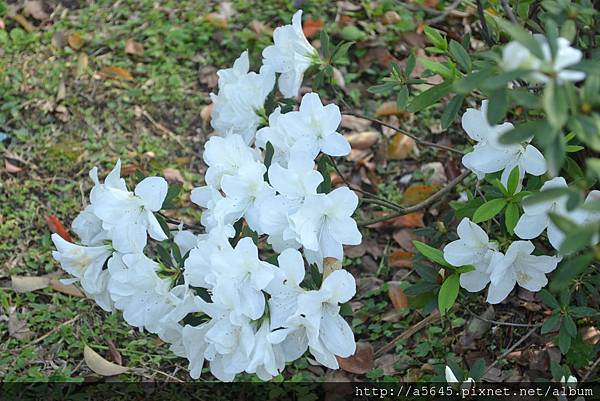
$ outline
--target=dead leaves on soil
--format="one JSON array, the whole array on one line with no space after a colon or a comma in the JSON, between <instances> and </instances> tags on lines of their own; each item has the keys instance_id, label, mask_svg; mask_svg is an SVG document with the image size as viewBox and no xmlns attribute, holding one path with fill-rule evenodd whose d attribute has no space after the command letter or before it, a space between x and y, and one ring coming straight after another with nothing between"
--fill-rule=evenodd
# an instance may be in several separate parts
<instances>
[{"instance_id":1,"label":"dead leaves on soil","mask_svg":"<svg viewBox=\"0 0 600 401\"><path fill-rule=\"evenodd\" d=\"M105 359L88 346L85 344L84 351L84 358L85 362L90 369L94 372L102 376L115 376L127 372L129 368L116 364Z\"/></svg>"}]
</instances>

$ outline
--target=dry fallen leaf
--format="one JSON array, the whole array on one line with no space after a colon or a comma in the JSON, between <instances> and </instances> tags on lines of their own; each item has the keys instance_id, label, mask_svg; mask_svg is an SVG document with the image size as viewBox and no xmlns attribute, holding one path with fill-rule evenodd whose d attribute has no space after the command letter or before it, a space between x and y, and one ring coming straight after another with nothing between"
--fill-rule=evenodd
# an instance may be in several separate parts
<instances>
[{"instance_id":1,"label":"dry fallen leaf","mask_svg":"<svg viewBox=\"0 0 600 401\"><path fill-rule=\"evenodd\" d=\"M87 70L89 61L88 58L87 54L83 52L80 52L78 58L76 72L76 76L79 77L83 75L84 75Z\"/></svg>"},{"instance_id":2,"label":"dry fallen leaf","mask_svg":"<svg viewBox=\"0 0 600 401\"><path fill-rule=\"evenodd\" d=\"M390 160L403 160L407 158L415 148L415 141L411 138L401 133L396 133L389 142L387 155Z\"/></svg>"},{"instance_id":3,"label":"dry fallen leaf","mask_svg":"<svg viewBox=\"0 0 600 401\"><path fill-rule=\"evenodd\" d=\"M358 374L364 374L370 371L373 367L374 362L373 357L374 353L371 344L359 341L356 345L356 350L355 354L347 358L336 357L338 361L340 368L348 372Z\"/></svg>"},{"instance_id":4,"label":"dry fallen leaf","mask_svg":"<svg viewBox=\"0 0 600 401\"><path fill-rule=\"evenodd\" d=\"M204 17L205 21L218 28L225 29L227 28L228 24L226 17L218 13L213 12L208 14Z\"/></svg>"},{"instance_id":5,"label":"dry fallen leaf","mask_svg":"<svg viewBox=\"0 0 600 401\"><path fill-rule=\"evenodd\" d=\"M165 168L163 171L164 178L169 182L174 183L180 183L184 185L185 181L182 175L179 170L171 168Z\"/></svg>"},{"instance_id":6,"label":"dry fallen leaf","mask_svg":"<svg viewBox=\"0 0 600 401\"><path fill-rule=\"evenodd\" d=\"M268 27L264 24L261 22L257 20L252 20L249 24L250 29L251 29L258 35L262 34L263 33L272 33L272 29Z\"/></svg>"},{"instance_id":7,"label":"dry fallen leaf","mask_svg":"<svg viewBox=\"0 0 600 401\"><path fill-rule=\"evenodd\" d=\"M383 117L400 114L399 113L399 111L397 107L397 103L394 101L387 101L380 105L377 109L375 113L376 117Z\"/></svg>"},{"instance_id":8,"label":"dry fallen leaf","mask_svg":"<svg viewBox=\"0 0 600 401\"><path fill-rule=\"evenodd\" d=\"M11 276L11 285L14 291L19 293L23 293L35 291L41 289L48 287L50 280L48 277L34 276Z\"/></svg>"},{"instance_id":9,"label":"dry fallen leaf","mask_svg":"<svg viewBox=\"0 0 600 401\"><path fill-rule=\"evenodd\" d=\"M79 298L84 298L85 296L81 290L80 290L72 284L64 284L58 279L54 278L50 280L50 285L53 290L61 293Z\"/></svg>"},{"instance_id":10,"label":"dry fallen leaf","mask_svg":"<svg viewBox=\"0 0 600 401\"><path fill-rule=\"evenodd\" d=\"M440 189L440 185L431 185L413 184L408 187L403 193L402 204L405 206L412 206L417 204L425 200L431 196L435 193Z\"/></svg>"},{"instance_id":11,"label":"dry fallen leaf","mask_svg":"<svg viewBox=\"0 0 600 401\"><path fill-rule=\"evenodd\" d=\"M60 49L64 48L67 44L67 42L65 34L61 32L55 32L52 37L51 42L52 46L53 46L58 49Z\"/></svg>"},{"instance_id":12,"label":"dry fallen leaf","mask_svg":"<svg viewBox=\"0 0 600 401\"><path fill-rule=\"evenodd\" d=\"M381 21L384 25L393 24L397 23L401 21L401 17L400 16L397 12L393 11L388 11L381 17Z\"/></svg>"},{"instance_id":13,"label":"dry fallen leaf","mask_svg":"<svg viewBox=\"0 0 600 401\"><path fill-rule=\"evenodd\" d=\"M18 319L15 308L11 308L9 312L8 323L8 333L10 336L19 340L26 340L32 337L33 333L30 331L26 322Z\"/></svg>"},{"instance_id":14,"label":"dry fallen leaf","mask_svg":"<svg viewBox=\"0 0 600 401\"><path fill-rule=\"evenodd\" d=\"M84 352L84 359L88 367L94 372L103 376L113 376L121 374L126 372L130 369L127 368L108 361L101 356L89 347L90 346L85 345Z\"/></svg>"},{"instance_id":15,"label":"dry fallen leaf","mask_svg":"<svg viewBox=\"0 0 600 401\"><path fill-rule=\"evenodd\" d=\"M122 365L122 357L116 346L112 340L108 339L107 341L109 350L110 359L115 363L119 365Z\"/></svg>"},{"instance_id":16,"label":"dry fallen leaf","mask_svg":"<svg viewBox=\"0 0 600 401\"><path fill-rule=\"evenodd\" d=\"M49 16L44 9L44 3L40 0L27 0L24 5L23 11L25 15L29 15L35 19L40 20L46 20Z\"/></svg>"},{"instance_id":17,"label":"dry fallen leaf","mask_svg":"<svg viewBox=\"0 0 600 401\"><path fill-rule=\"evenodd\" d=\"M57 217L54 215L45 215L44 217L50 230L54 233L58 234L60 236L65 240L69 242L74 242L70 236L67 230Z\"/></svg>"},{"instance_id":18,"label":"dry fallen leaf","mask_svg":"<svg viewBox=\"0 0 600 401\"><path fill-rule=\"evenodd\" d=\"M137 42L132 39L128 39L125 44L125 50L127 54L130 54L136 56L143 56L144 52L144 48L142 44Z\"/></svg>"},{"instance_id":19,"label":"dry fallen leaf","mask_svg":"<svg viewBox=\"0 0 600 401\"><path fill-rule=\"evenodd\" d=\"M322 30L324 26L324 21L319 19L315 20L311 18L307 18L303 23L302 25L303 31L306 37L310 38L314 36Z\"/></svg>"},{"instance_id":20,"label":"dry fallen leaf","mask_svg":"<svg viewBox=\"0 0 600 401\"><path fill-rule=\"evenodd\" d=\"M200 114L202 120L205 127L210 121L213 107L212 103L208 105L203 107Z\"/></svg>"},{"instance_id":21,"label":"dry fallen leaf","mask_svg":"<svg viewBox=\"0 0 600 401\"><path fill-rule=\"evenodd\" d=\"M16 166L9 162L5 159L5 169L7 173L12 173L12 174L21 172L22 170L23 169L17 166Z\"/></svg>"},{"instance_id":22,"label":"dry fallen leaf","mask_svg":"<svg viewBox=\"0 0 600 401\"><path fill-rule=\"evenodd\" d=\"M70 47L74 50L79 50L83 47L84 43L84 41L80 33L76 32L73 32L68 35L67 40L68 43Z\"/></svg>"},{"instance_id":23,"label":"dry fallen leaf","mask_svg":"<svg viewBox=\"0 0 600 401\"><path fill-rule=\"evenodd\" d=\"M412 258L414 257L414 253L405 251L399 251L394 252L389 255L388 260L388 264L390 268L411 268L413 264Z\"/></svg>"},{"instance_id":24,"label":"dry fallen leaf","mask_svg":"<svg viewBox=\"0 0 600 401\"><path fill-rule=\"evenodd\" d=\"M371 126L371 121L350 115L342 115L341 127L354 131L368 131Z\"/></svg>"},{"instance_id":25,"label":"dry fallen leaf","mask_svg":"<svg viewBox=\"0 0 600 401\"><path fill-rule=\"evenodd\" d=\"M97 78L112 79L118 79L128 81L133 81L134 79L129 71L120 67L113 66L107 67L101 69L97 74Z\"/></svg>"},{"instance_id":26,"label":"dry fallen leaf","mask_svg":"<svg viewBox=\"0 0 600 401\"><path fill-rule=\"evenodd\" d=\"M10 17L24 29L29 33L34 32L35 28L26 18L19 14Z\"/></svg>"},{"instance_id":27,"label":"dry fallen leaf","mask_svg":"<svg viewBox=\"0 0 600 401\"><path fill-rule=\"evenodd\" d=\"M408 307L408 298L402 289L398 287L394 286L390 286L388 291L388 295L393 305L396 310L400 310Z\"/></svg>"},{"instance_id":28,"label":"dry fallen leaf","mask_svg":"<svg viewBox=\"0 0 600 401\"><path fill-rule=\"evenodd\" d=\"M210 89L217 87L218 81L217 69L215 66L207 65L200 68L199 72L200 78L200 82L205 85Z\"/></svg>"},{"instance_id":29,"label":"dry fallen leaf","mask_svg":"<svg viewBox=\"0 0 600 401\"><path fill-rule=\"evenodd\" d=\"M353 149L364 150L371 148L378 140L380 136L379 132L373 131L366 131L360 132L352 133L346 136L346 138L350 144Z\"/></svg>"},{"instance_id":30,"label":"dry fallen leaf","mask_svg":"<svg viewBox=\"0 0 600 401\"><path fill-rule=\"evenodd\" d=\"M330 257L326 257L323 261L323 279L324 279L330 274L334 271L342 268L342 261L335 258Z\"/></svg>"}]
</instances>

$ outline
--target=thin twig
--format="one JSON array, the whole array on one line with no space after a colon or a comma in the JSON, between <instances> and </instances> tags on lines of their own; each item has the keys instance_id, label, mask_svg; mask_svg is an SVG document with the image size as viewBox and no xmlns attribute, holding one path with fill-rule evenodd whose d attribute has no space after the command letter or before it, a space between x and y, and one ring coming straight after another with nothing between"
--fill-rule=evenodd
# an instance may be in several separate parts
<instances>
[{"instance_id":1,"label":"thin twig","mask_svg":"<svg viewBox=\"0 0 600 401\"><path fill-rule=\"evenodd\" d=\"M384 354L395 346L397 342L403 340L407 339L430 324L434 323L440 319L440 315L438 310L435 311L403 332L392 340L387 344L378 350L374 354L374 359Z\"/></svg>"},{"instance_id":2,"label":"thin twig","mask_svg":"<svg viewBox=\"0 0 600 401\"><path fill-rule=\"evenodd\" d=\"M449 14L453 11L461 4L462 0L455 0L455 1L443 10L442 13L435 17L425 20L426 25L431 25L436 24L445 20Z\"/></svg>"},{"instance_id":3,"label":"thin twig","mask_svg":"<svg viewBox=\"0 0 600 401\"><path fill-rule=\"evenodd\" d=\"M600 362L600 357L598 358L597 358L588 371L581 380L580 383L582 383L586 382L588 378L589 378L596 368Z\"/></svg>"},{"instance_id":4,"label":"thin twig","mask_svg":"<svg viewBox=\"0 0 600 401\"><path fill-rule=\"evenodd\" d=\"M359 113L346 111L341 114L349 115L370 121L381 125L396 131L413 139L417 143L424 146L428 146L433 147L462 155L464 152L454 148L448 146L435 143L424 140L406 131L377 119L360 114Z\"/></svg>"},{"instance_id":5,"label":"thin twig","mask_svg":"<svg viewBox=\"0 0 600 401\"><path fill-rule=\"evenodd\" d=\"M178 226L182 225L183 229L194 230L204 232L205 228L199 225L190 224L184 223L178 220L169 217L160 212L158 212L158 216L159 215L168 223Z\"/></svg>"},{"instance_id":6,"label":"thin twig","mask_svg":"<svg viewBox=\"0 0 600 401\"><path fill-rule=\"evenodd\" d=\"M494 44L494 42L491 36L487 23L485 19L484 9L481 0L476 1L477 5L478 15L480 22L482 26L482 31L484 39L488 47L492 47Z\"/></svg>"},{"instance_id":7,"label":"thin twig","mask_svg":"<svg viewBox=\"0 0 600 401\"><path fill-rule=\"evenodd\" d=\"M69 320L63 322L56 326L48 332L41 336L33 340L18 349L23 349L36 344L42 341L51 335L55 333L65 326L73 323L77 320L78 320L80 316L79 315Z\"/></svg>"},{"instance_id":8,"label":"thin twig","mask_svg":"<svg viewBox=\"0 0 600 401\"><path fill-rule=\"evenodd\" d=\"M423 201L413 206L405 208L400 211L393 213L368 221L357 224L362 227L374 224L383 221L398 217L421 210L422 209L426 208L447 194L468 176L472 173L467 170L462 173L442 189Z\"/></svg>"},{"instance_id":9,"label":"thin twig","mask_svg":"<svg viewBox=\"0 0 600 401\"><path fill-rule=\"evenodd\" d=\"M465 310L466 310L474 317L479 320L492 324L500 326L519 327L529 328L531 327L535 327L538 325L530 324L518 323L506 322L498 321L485 318L478 315L467 307L468 306L464 306Z\"/></svg>"},{"instance_id":10,"label":"thin twig","mask_svg":"<svg viewBox=\"0 0 600 401\"><path fill-rule=\"evenodd\" d=\"M506 0L501 0L501 4L503 9L505 13L508 17L511 22L515 24L518 24L518 22L514 14L512 9L508 3L508 1Z\"/></svg>"},{"instance_id":11,"label":"thin twig","mask_svg":"<svg viewBox=\"0 0 600 401\"><path fill-rule=\"evenodd\" d=\"M543 324L537 324L528 331L530 332L527 333L499 356L486 370L484 373L484 377L497 363L504 358L513 351L528 338Z\"/></svg>"}]
</instances>

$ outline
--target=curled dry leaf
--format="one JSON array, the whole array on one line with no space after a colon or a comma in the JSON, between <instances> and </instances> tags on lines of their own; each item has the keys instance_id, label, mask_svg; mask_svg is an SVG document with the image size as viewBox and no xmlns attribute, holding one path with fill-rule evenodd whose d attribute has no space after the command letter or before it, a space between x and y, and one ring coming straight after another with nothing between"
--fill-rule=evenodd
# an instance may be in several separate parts
<instances>
[{"instance_id":1,"label":"curled dry leaf","mask_svg":"<svg viewBox=\"0 0 600 401\"><path fill-rule=\"evenodd\" d=\"M403 134L398 132L392 138L389 143L387 155L389 160L403 160L409 157L411 153L415 148L415 141L411 138Z\"/></svg>"},{"instance_id":2,"label":"curled dry leaf","mask_svg":"<svg viewBox=\"0 0 600 401\"><path fill-rule=\"evenodd\" d=\"M413 264L412 258L414 257L414 253L405 251L399 251L392 252L388 258L388 264L390 268L411 268Z\"/></svg>"},{"instance_id":3,"label":"curled dry leaf","mask_svg":"<svg viewBox=\"0 0 600 401\"><path fill-rule=\"evenodd\" d=\"M6 160L4 161L5 167L5 172L13 174L18 173L22 171L22 168L19 167L14 165Z\"/></svg>"},{"instance_id":4,"label":"curled dry leaf","mask_svg":"<svg viewBox=\"0 0 600 401\"><path fill-rule=\"evenodd\" d=\"M79 50L83 47L84 43L84 41L80 33L76 32L71 32L67 37L67 41L70 47L74 50Z\"/></svg>"},{"instance_id":5,"label":"curled dry leaf","mask_svg":"<svg viewBox=\"0 0 600 401\"><path fill-rule=\"evenodd\" d=\"M67 230L57 217L54 215L45 215L44 217L50 230L54 233L56 233L60 236L65 240L69 242L74 242L70 236Z\"/></svg>"},{"instance_id":6,"label":"curled dry leaf","mask_svg":"<svg viewBox=\"0 0 600 401\"><path fill-rule=\"evenodd\" d=\"M125 50L127 54L131 54L132 55L141 57L144 53L144 48L142 44L137 42L132 39L128 39L125 44Z\"/></svg>"},{"instance_id":7,"label":"curled dry leaf","mask_svg":"<svg viewBox=\"0 0 600 401\"><path fill-rule=\"evenodd\" d=\"M14 291L20 293L25 293L34 291L48 287L50 282L50 278L46 277L30 276L11 276L11 285Z\"/></svg>"},{"instance_id":8,"label":"curled dry leaf","mask_svg":"<svg viewBox=\"0 0 600 401\"><path fill-rule=\"evenodd\" d=\"M356 350L355 354L347 358L336 357L340 366L340 368L348 372L358 374L364 374L368 372L373 368L374 362L374 356L373 347L368 343L359 341L356 345Z\"/></svg>"},{"instance_id":9,"label":"curled dry leaf","mask_svg":"<svg viewBox=\"0 0 600 401\"><path fill-rule=\"evenodd\" d=\"M353 149L364 150L371 148L379 140L380 134L375 131L365 131L361 132L352 133L346 136L346 138L350 144Z\"/></svg>"},{"instance_id":10,"label":"curled dry leaf","mask_svg":"<svg viewBox=\"0 0 600 401\"><path fill-rule=\"evenodd\" d=\"M212 103L208 105L203 107L200 114L201 118L203 122L204 126L207 126L210 121L213 107Z\"/></svg>"},{"instance_id":11,"label":"curled dry leaf","mask_svg":"<svg viewBox=\"0 0 600 401\"><path fill-rule=\"evenodd\" d=\"M396 286L391 286L388 291L388 295L393 305L396 310L400 310L408 307L408 298L402 289Z\"/></svg>"},{"instance_id":12,"label":"curled dry leaf","mask_svg":"<svg viewBox=\"0 0 600 401\"><path fill-rule=\"evenodd\" d=\"M127 81L133 81L134 79L129 71L120 67L112 66L103 68L96 74L95 78L106 79L115 79Z\"/></svg>"},{"instance_id":13,"label":"curled dry leaf","mask_svg":"<svg viewBox=\"0 0 600 401\"><path fill-rule=\"evenodd\" d=\"M14 21L18 23L23 29L29 33L35 31L35 28L26 18L19 14L15 14L17 15L11 16L11 17Z\"/></svg>"},{"instance_id":14,"label":"curled dry leaf","mask_svg":"<svg viewBox=\"0 0 600 401\"><path fill-rule=\"evenodd\" d=\"M376 110L375 115L378 117L385 117L393 115L397 115L400 114L395 101L387 101L380 105Z\"/></svg>"},{"instance_id":15,"label":"curled dry leaf","mask_svg":"<svg viewBox=\"0 0 600 401\"><path fill-rule=\"evenodd\" d=\"M84 75L87 70L89 62L87 54L83 52L80 52L78 58L76 72L76 76L79 77L83 75Z\"/></svg>"},{"instance_id":16,"label":"curled dry leaf","mask_svg":"<svg viewBox=\"0 0 600 401\"><path fill-rule=\"evenodd\" d=\"M401 21L401 17L400 16L397 12L393 11L387 11L381 18L381 22L386 25L393 24L397 23Z\"/></svg>"},{"instance_id":17,"label":"curled dry leaf","mask_svg":"<svg viewBox=\"0 0 600 401\"><path fill-rule=\"evenodd\" d=\"M103 376L113 376L121 374L126 372L130 369L127 368L108 361L86 345L84 349L84 359L88 367L94 372Z\"/></svg>"},{"instance_id":18,"label":"curled dry leaf","mask_svg":"<svg viewBox=\"0 0 600 401\"><path fill-rule=\"evenodd\" d=\"M323 279L324 279L330 274L334 271L342 268L342 261L335 258L329 257L325 257L323 263Z\"/></svg>"},{"instance_id":19,"label":"curled dry leaf","mask_svg":"<svg viewBox=\"0 0 600 401\"><path fill-rule=\"evenodd\" d=\"M61 293L79 298L84 298L85 296L82 291L72 284L63 284L59 279L53 278L50 281L50 285L53 290Z\"/></svg>"},{"instance_id":20,"label":"curled dry leaf","mask_svg":"<svg viewBox=\"0 0 600 401\"><path fill-rule=\"evenodd\" d=\"M168 181L172 183L180 183L184 185L185 181L182 175L179 170L171 168L165 168L163 171L164 178Z\"/></svg>"}]
</instances>

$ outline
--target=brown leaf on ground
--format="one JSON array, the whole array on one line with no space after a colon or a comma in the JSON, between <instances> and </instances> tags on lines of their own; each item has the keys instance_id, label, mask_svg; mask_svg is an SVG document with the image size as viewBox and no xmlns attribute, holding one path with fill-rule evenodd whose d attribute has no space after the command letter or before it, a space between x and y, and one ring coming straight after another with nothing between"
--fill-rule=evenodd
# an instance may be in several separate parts
<instances>
[{"instance_id":1,"label":"brown leaf on ground","mask_svg":"<svg viewBox=\"0 0 600 401\"><path fill-rule=\"evenodd\" d=\"M76 32L71 32L67 37L67 41L70 47L74 50L79 50L83 47L84 43L84 41L80 33Z\"/></svg>"},{"instance_id":2,"label":"brown leaf on ground","mask_svg":"<svg viewBox=\"0 0 600 401\"><path fill-rule=\"evenodd\" d=\"M398 287L394 286L390 286L388 291L388 295L393 305L396 310L400 310L408 307L408 298L402 289Z\"/></svg>"},{"instance_id":3,"label":"brown leaf on ground","mask_svg":"<svg viewBox=\"0 0 600 401\"><path fill-rule=\"evenodd\" d=\"M125 49L126 53L132 55L142 57L144 53L144 48L142 44L138 42L137 42L130 38L126 41L125 45Z\"/></svg>"},{"instance_id":4,"label":"brown leaf on ground","mask_svg":"<svg viewBox=\"0 0 600 401\"><path fill-rule=\"evenodd\" d=\"M368 120L353 116L349 115L342 115L341 127L354 131L368 131L371 126L371 122Z\"/></svg>"},{"instance_id":5,"label":"brown leaf on ground","mask_svg":"<svg viewBox=\"0 0 600 401\"><path fill-rule=\"evenodd\" d=\"M8 335L19 340L27 340L31 338L33 334L29 329L27 324L25 321L18 319L15 307L9 310L8 325Z\"/></svg>"},{"instance_id":6,"label":"brown leaf on ground","mask_svg":"<svg viewBox=\"0 0 600 401\"><path fill-rule=\"evenodd\" d=\"M112 361L118 365L122 365L122 357L116 346L112 340L108 339L107 342L109 350L109 356Z\"/></svg>"},{"instance_id":7,"label":"brown leaf on ground","mask_svg":"<svg viewBox=\"0 0 600 401\"><path fill-rule=\"evenodd\" d=\"M218 81L217 68L213 66L207 65L209 66L204 66L200 68L199 73L200 78L200 82L205 85L210 89L216 88Z\"/></svg>"},{"instance_id":8,"label":"brown leaf on ground","mask_svg":"<svg viewBox=\"0 0 600 401\"><path fill-rule=\"evenodd\" d=\"M412 258L414 257L414 253L405 251L393 251L388 258L388 264L390 268L412 268L413 264Z\"/></svg>"},{"instance_id":9,"label":"brown leaf on ground","mask_svg":"<svg viewBox=\"0 0 600 401\"><path fill-rule=\"evenodd\" d=\"M186 182L185 181L182 175L179 170L171 168L165 168L163 171L164 178L169 182L174 183L178 183L183 184Z\"/></svg>"},{"instance_id":10,"label":"brown leaf on ground","mask_svg":"<svg viewBox=\"0 0 600 401\"><path fill-rule=\"evenodd\" d=\"M100 70L95 76L96 78L105 79L114 79L128 81L133 81L134 79L130 72L123 68L115 66L111 66L109 67L105 67Z\"/></svg>"},{"instance_id":11,"label":"brown leaf on ground","mask_svg":"<svg viewBox=\"0 0 600 401\"><path fill-rule=\"evenodd\" d=\"M206 127L210 121L213 107L212 103L208 105L203 107L200 114L203 124Z\"/></svg>"},{"instance_id":12,"label":"brown leaf on ground","mask_svg":"<svg viewBox=\"0 0 600 401\"><path fill-rule=\"evenodd\" d=\"M400 16L397 12L393 11L387 11L381 18L381 22L385 25L393 24L397 23L401 21L401 17Z\"/></svg>"},{"instance_id":13,"label":"brown leaf on ground","mask_svg":"<svg viewBox=\"0 0 600 401\"><path fill-rule=\"evenodd\" d=\"M387 154L389 160L403 160L409 157L411 153L415 148L415 141L411 138L401 133L396 133L389 142Z\"/></svg>"},{"instance_id":14,"label":"brown leaf on ground","mask_svg":"<svg viewBox=\"0 0 600 401\"><path fill-rule=\"evenodd\" d=\"M39 0L26 0L23 9L24 14L29 15L35 19L39 20L43 20L48 19L49 15L44 9L44 5L43 1Z\"/></svg>"},{"instance_id":15,"label":"brown leaf on ground","mask_svg":"<svg viewBox=\"0 0 600 401\"><path fill-rule=\"evenodd\" d=\"M210 24L217 28L224 29L226 29L228 25L227 18L224 16L218 13L213 12L204 16L204 20Z\"/></svg>"},{"instance_id":16,"label":"brown leaf on ground","mask_svg":"<svg viewBox=\"0 0 600 401\"><path fill-rule=\"evenodd\" d=\"M389 353L378 358L374 362L374 367L379 368L383 370L385 376L390 376L396 373L396 370L394 366L398 361L398 357Z\"/></svg>"},{"instance_id":17,"label":"brown leaf on ground","mask_svg":"<svg viewBox=\"0 0 600 401\"><path fill-rule=\"evenodd\" d=\"M440 162L432 162L424 164L420 167L420 170L425 177L428 177L427 181L435 185L440 185L445 184L448 180L445 171L444 165Z\"/></svg>"},{"instance_id":18,"label":"brown leaf on ground","mask_svg":"<svg viewBox=\"0 0 600 401\"><path fill-rule=\"evenodd\" d=\"M5 165L5 171L8 173L14 174L18 173L22 171L22 168L16 166L5 159L4 163Z\"/></svg>"},{"instance_id":19,"label":"brown leaf on ground","mask_svg":"<svg viewBox=\"0 0 600 401\"><path fill-rule=\"evenodd\" d=\"M383 103L376 109L375 114L378 117L386 117L388 116L401 114L397 107L397 103L394 101L388 101Z\"/></svg>"},{"instance_id":20,"label":"brown leaf on ground","mask_svg":"<svg viewBox=\"0 0 600 401\"><path fill-rule=\"evenodd\" d=\"M272 33L272 29L268 27L263 23L257 20L252 20L249 24L250 29L256 33L258 35L265 33L269 33L270 34Z\"/></svg>"},{"instance_id":21,"label":"brown leaf on ground","mask_svg":"<svg viewBox=\"0 0 600 401\"><path fill-rule=\"evenodd\" d=\"M440 189L440 185L434 185L412 184L404 191L402 201L403 206L412 206L424 201L435 193Z\"/></svg>"},{"instance_id":22,"label":"brown leaf on ground","mask_svg":"<svg viewBox=\"0 0 600 401\"><path fill-rule=\"evenodd\" d=\"M35 28L26 18L19 14L15 14L17 15L11 16L11 17L14 21L18 23L23 29L29 33L35 31Z\"/></svg>"},{"instance_id":23,"label":"brown leaf on ground","mask_svg":"<svg viewBox=\"0 0 600 401\"><path fill-rule=\"evenodd\" d=\"M79 77L85 74L87 70L89 62L88 56L85 52L80 52L78 56L76 72L76 76Z\"/></svg>"},{"instance_id":24,"label":"brown leaf on ground","mask_svg":"<svg viewBox=\"0 0 600 401\"><path fill-rule=\"evenodd\" d=\"M336 357L340 366L340 368L348 372L358 374L364 374L370 371L373 367L374 363L373 354L373 347L368 343L359 341L356 345L356 350L355 354L347 358Z\"/></svg>"},{"instance_id":25,"label":"brown leaf on ground","mask_svg":"<svg viewBox=\"0 0 600 401\"><path fill-rule=\"evenodd\" d=\"M72 284L64 284L58 279L54 278L50 280L50 285L53 290L61 293L79 298L83 298L85 297L84 293Z\"/></svg>"},{"instance_id":26,"label":"brown leaf on ground","mask_svg":"<svg viewBox=\"0 0 600 401\"><path fill-rule=\"evenodd\" d=\"M406 251L411 252L415 251L413 240L419 240L422 238L414 234L413 230L409 229L401 229L396 231L395 231L393 235L393 239Z\"/></svg>"},{"instance_id":27,"label":"brown leaf on ground","mask_svg":"<svg viewBox=\"0 0 600 401\"><path fill-rule=\"evenodd\" d=\"M359 132L352 133L346 136L346 138L350 144L353 149L361 150L365 150L370 148L377 143L380 137L379 133L375 131L365 131Z\"/></svg>"},{"instance_id":28,"label":"brown leaf on ground","mask_svg":"<svg viewBox=\"0 0 600 401\"><path fill-rule=\"evenodd\" d=\"M44 217L49 228L51 232L55 233L62 237L65 240L69 242L73 242L72 238L69 234L67 230L60 221L55 215L45 215Z\"/></svg>"},{"instance_id":29,"label":"brown leaf on ground","mask_svg":"<svg viewBox=\"0 0 600 401\"><path fill-rule=\"evenodd\" d=\"M424 227L423 217L425 213L421 212L415 212L405 215L389 219L370 225L371 228L387 229L402 228L420 228ZM374 217L390 214L386 212L378 213Z\"/></svg>"},{"instance_id":30,"label":"brown leaf on ground","mask_svg":"<svg viewBox=\"0 0 600 401\"><path fill-rule=\"evenodd\" d=\"M55 32L52 37L51 42L52 46L53 46L58 49L63 49L67 44L67 40L65 34L62 32Z\"/></svg>"},{"instance_id":31,"label":"brown leaf on ground","mask_svg":"<svg viewBox=\"0 0 600 401\"><path fill-rule=\"evenodd\" d=\"M15 292L20 293L24 293L31 292L48 287L50 280L48 277L40 276L11 276L11 286Z\"/></svg>"},{"instance_id":32,"label":"brown leaf on ground","mask_svg":"<svg viewBox=\"0 0 600 401\"><path fill-rule=\"evenodd\" d=\"M314 36L322 30L324 26L324 21L320 19L314 20L316 19L308 18L303 22L302 26L305 37L310 38Z\"/></svg>"},{"instance_id":33,"label":"brown leaf on ground","mask_svg":"<svg viewBox=\"0 0 600 401\"><path fill-rule=\"evenodd\" d=\"M94 372L100 375L105 376L113 376L121 374L127 372L129 368L118 365L114 363L108 361L101 356L89 347L90 346L85 345L84 352L84 359L88 367Z\"/></svg>"}]
</instances>

